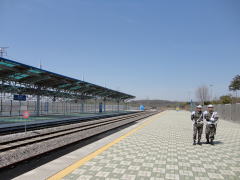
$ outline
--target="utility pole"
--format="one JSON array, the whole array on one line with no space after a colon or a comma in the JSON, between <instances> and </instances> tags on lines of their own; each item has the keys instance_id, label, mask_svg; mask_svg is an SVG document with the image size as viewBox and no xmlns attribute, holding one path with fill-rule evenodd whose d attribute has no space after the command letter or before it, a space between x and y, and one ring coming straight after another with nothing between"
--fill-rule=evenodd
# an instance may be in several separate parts
<instances>
[{"instance_id":1,"label":"utility pole","mask_svg":"<svg viewBox=\"0 0 240 180\"><path fill-rule=\"evenodd\" d=\"M2 56L7 55L7 53L6 49L10 47L0 47L0 57L4 57Z\"/></svg>"}]
</instances>

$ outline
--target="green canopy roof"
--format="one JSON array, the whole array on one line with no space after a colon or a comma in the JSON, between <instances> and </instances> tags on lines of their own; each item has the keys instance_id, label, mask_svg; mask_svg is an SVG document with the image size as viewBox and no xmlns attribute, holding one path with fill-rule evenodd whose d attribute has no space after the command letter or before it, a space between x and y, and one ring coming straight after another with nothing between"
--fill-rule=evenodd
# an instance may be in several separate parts
<instances>
[{"instance_id":1,"label":"green canopy roof","mask_svg":"<svg viewBox=\"0 0 240 180\"><path fill-rule=\"evenodd\" d=\"M80 80L55 73L24 64L15 61L0 57L0 79L2 82L1 91L15 92L14 89L19 93L32 94L38 93L42 95L57 96L64 97L62 96L69 97L73 97L77 98L82 97L98 97L116 99L122 100L135 98L134 96L110 89L97 85ZM8 89L12 86L12 90Z\"/></svg>"}]
</instances>

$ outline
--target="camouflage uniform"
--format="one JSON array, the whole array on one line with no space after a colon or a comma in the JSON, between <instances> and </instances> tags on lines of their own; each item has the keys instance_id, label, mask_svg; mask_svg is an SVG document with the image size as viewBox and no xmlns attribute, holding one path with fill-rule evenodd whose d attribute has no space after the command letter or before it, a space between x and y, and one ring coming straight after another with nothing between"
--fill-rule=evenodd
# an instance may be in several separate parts
<instances>
[{"instance_id":1,"label":"camouflage uniform","mask_svg":"<svg viewBox=\"0 0 240 180\"><path fill-rule=\"evenodd\" d=\"M210 139L211 143L213 143L214 137L216 133L217 122L219 117L218 118L217 112L213 112L205 111L204 114L204 120L205 118L207 125L206 123L206 128L205 130L207 142L208 144Z\"/></svg>"},{"instance_id":2,"label":"camouflage uniform","mask_svg":"<svg viewBox=\"0 0 240 180\"><path fill-rule=\"evenodd\" d=\"M203 130L203 115L202 111L193 111L191 115L191 119L193 122L193 140L195 143L197 136L198 133L198 142L200 143L201 138Z\"/></svg>"}]
</instances>

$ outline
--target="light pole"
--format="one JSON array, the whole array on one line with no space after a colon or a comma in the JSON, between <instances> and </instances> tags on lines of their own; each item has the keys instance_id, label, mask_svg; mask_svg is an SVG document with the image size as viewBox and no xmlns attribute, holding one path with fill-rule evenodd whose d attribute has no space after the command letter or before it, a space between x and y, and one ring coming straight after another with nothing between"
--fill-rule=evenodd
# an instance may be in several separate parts
<instances>
[{"instance_id":1,"label":"light pole","mask_svg":"<svg viewBox=\"0 0 240 180\"><path fill-rule=\"evenodd\" d=\"M3 55L7 55L7 53L6 49L10 47L0 47L0 57L3 57Z\"/></svg>"},{"instance_id":2,"label":"light pole","mask_svg":"<svg viewBox=\"0 0 240 180\"><path fill-rule=\"evenodd\" d=\"M192 113L193 109L193 102L191 96L191 91L188 91L188 95L189 101L190 110Z\"/></svg>"},{"instance_id":3,"label":"light pole","mask_svg":"<svg viewBox=\"0 0 240 180\"><path fill-rule=\"evenodd\" d=\"M213 101L213 85L212 84L208 85L210 86L210 98L211 96L210 101Z\"/></svg>"}]
</instances>

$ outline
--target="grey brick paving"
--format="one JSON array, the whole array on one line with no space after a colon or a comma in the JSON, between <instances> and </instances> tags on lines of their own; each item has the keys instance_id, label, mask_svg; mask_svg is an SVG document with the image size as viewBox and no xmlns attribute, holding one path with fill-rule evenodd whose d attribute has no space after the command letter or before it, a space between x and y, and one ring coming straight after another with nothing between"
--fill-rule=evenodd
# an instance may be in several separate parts
<instances>
[{"instance_id":1,"label":"grey brick paving","mask_svg":"<svg viewBox=\"0 0 240 180\"><path fill-rule=\"evenodd\" d=\"M214 180L222 180L220 179L235 180L240 179L240 125L231 122L220 120L217 131L216 139L216 144L213 146L205 144L194 146L192 144L192 126L189 118L190 114L189 112L166 111L163 115L157 115L157 119L143 128L107 150L71 173L64 178L66 180L92 180L115 180L122 179L129 180L133 179L142 180L148 179L153 180L161 180L165 179L174 180ZM203 136L202 140L206 141Z\"/></svg>"}]
</instances>

